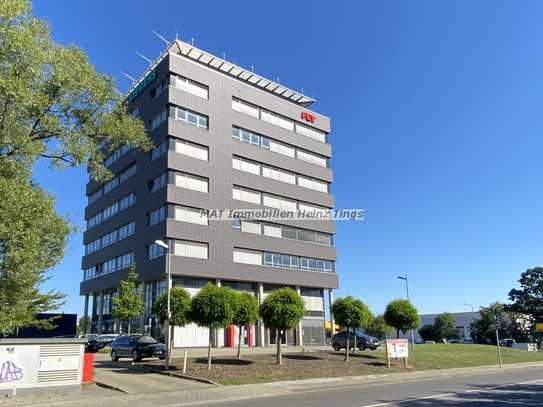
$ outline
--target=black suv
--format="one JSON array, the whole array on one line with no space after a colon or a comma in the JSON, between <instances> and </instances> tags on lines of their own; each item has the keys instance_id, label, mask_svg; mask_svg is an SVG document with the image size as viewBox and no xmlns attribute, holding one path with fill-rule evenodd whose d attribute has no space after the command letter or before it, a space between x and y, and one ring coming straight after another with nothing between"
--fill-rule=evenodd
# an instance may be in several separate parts
<instances>
[{"instance_id":1,"label":"black suv","mask_svg":"<svg viewBox=\"0 0 543 407\"><path fill-rule=\"evenodd\" d=\"M142 358L157 357L162 360L166 358L166 349L165 345L157 341L149 335L123 335L114 340L111 346L111 357L112 361L117 361L119 358L126 357L132 358L133 361L141 361Z\"/></svg>"},{"instance_id":2,"label":"black suv","mask_svg":"<svg viewBox=\"0 0 543 407\"><path fill-rule=\"evenodd\" d=\"M361 332L357 331L356 336L356 344L358 349L362 351L366 349L376 350L380 343L378 339L374 337L369 336ZM347 331L340 331L332 337L332 346L336 352L347 347ZM349 345L350 349L354 349L354 333L350 331L349 336Z\"/></svg>"}]
</instances>

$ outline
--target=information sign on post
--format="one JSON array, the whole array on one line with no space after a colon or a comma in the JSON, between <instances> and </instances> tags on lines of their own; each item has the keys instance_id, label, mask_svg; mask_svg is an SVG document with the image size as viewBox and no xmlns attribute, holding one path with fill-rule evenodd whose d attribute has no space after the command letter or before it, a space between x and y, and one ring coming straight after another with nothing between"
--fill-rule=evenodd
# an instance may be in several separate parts
<instances>
[{"instance_id":1,"label":"information sign on post","mask_svg":"<svg viewBox=\"0 0 543 407\"><path fill-rule=\"evenodd\" d=\"M409 366L407 362L408 356L408 339L387 339L386 342L387 364L390 368L391 363L391 359L395 359L397 360L404 359L405 367Z\"/></svg>"}]
</instances>

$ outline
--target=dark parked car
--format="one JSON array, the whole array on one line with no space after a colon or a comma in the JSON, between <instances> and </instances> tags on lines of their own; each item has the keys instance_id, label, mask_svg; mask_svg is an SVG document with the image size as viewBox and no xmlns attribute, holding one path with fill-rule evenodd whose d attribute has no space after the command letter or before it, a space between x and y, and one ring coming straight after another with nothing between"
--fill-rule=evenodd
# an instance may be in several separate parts
<instances>
[{"instance_id":1,"label":"dark parked car","mask_svg":"<svg viewBox=\"0 0 543 407\"><path fill-rule=\"evenodd\" d=\"M85 351L88 352L93 352L91 353L97 352L101 349L111 346L112 342L120 335L114 334L104 334L102 335L93 335L89 336L88 341L86 345Z\"/></svg>"},{"instance_id":2,"label":"dark parked car","mask_svg":"<svg viewBox=\"0 0 543 407\"><path fill-rule=\"evenodd\" d=\"M126 357L130 358L134 361L139 361L144 358L157 357L162 360L165 359L166 353L166 349L165 345L159 342L150 336L146 335L123 335L114 340L111 346L111 360L116 361L120 358Z\"/></svg>"},{"instance_id":3,"label":"dark parked car","mask_svg":"<svg viewBox=\"0 0 543 407\"><path fill-rule=\"evenodd\" d=\"M361 332L357 332L356 342L358 349L363 350L368 349L375 350L381 344L377 338L369 336ZM336 352L347 347L347 331L341 331L332 337L332 346ZM354 333L350 332L349 335L349 345L350 349L354 349Z\"/></svg>"}]
</instances>

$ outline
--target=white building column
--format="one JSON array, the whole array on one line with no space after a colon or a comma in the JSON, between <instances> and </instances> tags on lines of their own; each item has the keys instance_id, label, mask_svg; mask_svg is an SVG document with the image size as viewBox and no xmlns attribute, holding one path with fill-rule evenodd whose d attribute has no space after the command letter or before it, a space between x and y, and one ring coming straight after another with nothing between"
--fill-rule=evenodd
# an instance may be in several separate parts
<instances>
[{"instance_id":1,"label":"white building column","mask_svg":"<svg viewBox=\"0 0 543 407\"><path fill-rule=\"evenodd\" d=\"M297 346L303 346L303 337L302 320L300 320L298 324L297 331ZM301 291L299 286L297 286L296 289L297 293L301 296Z\"/></svg>"},{"instance_id":2,"label":"white building column","mask_svg":"<svg viewBox=\"0 0 543 407\"><path fill-rule=\"evenodd\" d=\"M97 332L98 334L102 333L102 329L103 311L103 291L101 290L100 289L98 299L99 297L98 306L98 319Z\"/></svg>"},{"instance_id":3,"label":"white building column","mask_svg":"<svg viewBox=\"0 0 543 407\"><path fill-rule=\"evenodd\" d=\"M331 335L333 336L335 333L335 322L332 310L332 306L334 301L333 290L331 289L328 290L329 306L329 310L331 326Z\"/></svg>"},{"instance_id":4,"label":"white building column","mask_svg":"<svg viewBox=\"0 0 543 407\"><path fill-rule=\"evenodd\" d=\"M224 331L221 329L214 329L213 335L214 343L213 345L216 347L219 347L219 335L221 331ZM221 280L217 278L215 282L217 287L221 287Z\"/></svg>"},{"instance_id":5,"label":"white building column","mask_svg":"<svg viewBox=\"0 0 543 407\"><path fill-rule=\"evenodd\" d=\"M266 346L265 335L265 328L262 319L259 319L258 323L259 331L259 346L262 347ZM258 283L258 299L259 305L262 304L264 297L263 299L264 292L263 287L263 283Z\"/></svg>"},{"instance_id":6,"label":"white building column","mask_svg":"<svg viewBox=\"0 0 543 407\"><path fill-rule=\"evenodd\" d=\"M89 317L88 313L89 299L89 294L86 294L85 296L84 311L84 316L83 321L84 319L84 325L82 328L82 332L85 334L89 334L88 329L88 323Z\"/></svg>"}]
</instances>

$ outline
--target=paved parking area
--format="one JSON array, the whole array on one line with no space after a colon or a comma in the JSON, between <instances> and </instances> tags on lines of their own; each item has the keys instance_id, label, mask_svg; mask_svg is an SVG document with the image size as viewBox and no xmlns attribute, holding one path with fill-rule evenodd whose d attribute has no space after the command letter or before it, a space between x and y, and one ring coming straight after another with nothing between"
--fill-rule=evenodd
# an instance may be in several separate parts
<instances>
[{"instance_id":1,"label":"paved parking area","mask_svg":"<svg viewBox=\"0 0 543 407\"><path fill-rule=\"evenodd\" d=\"M198 389L213 386L211 385L177 377L172 377L149 371L129 361L124 361L114 362L106 360L97 360L95 363L95 382L108 386L121 391L127 394L140 394Z\"/></svg>"}]
</instances>

